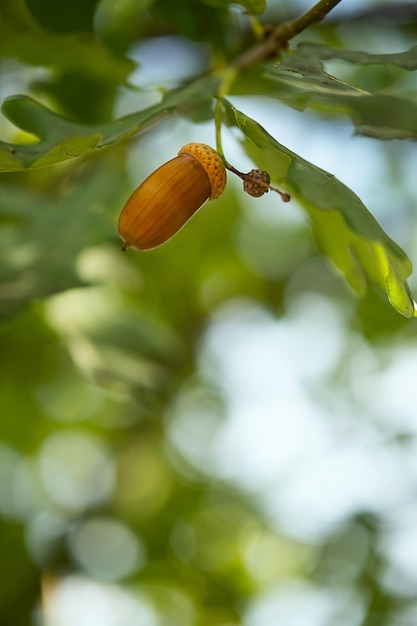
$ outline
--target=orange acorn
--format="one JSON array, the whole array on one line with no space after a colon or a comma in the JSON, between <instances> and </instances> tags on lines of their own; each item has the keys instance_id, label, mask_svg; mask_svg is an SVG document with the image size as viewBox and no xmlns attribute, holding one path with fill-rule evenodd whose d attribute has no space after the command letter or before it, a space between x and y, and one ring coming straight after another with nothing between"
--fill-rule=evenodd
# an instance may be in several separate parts
<instances>
[{"instance_id":1,"label":"orange acorn","mask_svg":"<svg viewBox=\"0 0 417 626\"><path fill-rule=\"evenodd\" d=\"M180 230L183 226L206 201L217 198L223 193L226 183L226 172L223 160L215 150L208 145L196 143L190 143L181 148L177 156L158 168L135 190L127 201L120 215L118 226L119 233L124 243L123 249L130 247L140 250L152 249L164 243Z\"/></svg>"}]
</instances>

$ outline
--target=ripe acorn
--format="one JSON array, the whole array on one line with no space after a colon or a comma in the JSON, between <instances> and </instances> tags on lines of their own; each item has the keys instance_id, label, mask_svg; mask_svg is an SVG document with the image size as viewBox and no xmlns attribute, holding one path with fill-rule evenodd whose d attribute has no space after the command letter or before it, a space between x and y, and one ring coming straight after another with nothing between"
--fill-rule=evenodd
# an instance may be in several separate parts
<instances>
[{"instance_id":1,"label":"ripe acorn","mask_svg":"<svg viewBox=\"0 0 417 626\"><path fill-rule=\"evenodd\" d=\"M191 143L182 147L177 156L158 168L135 190L127 201L121 213L118 224L119 234L124 242L123 249L131 247L140 250L152 249L166 242L181 229L184 225L205 202L219 197L223 192L226 185L226 171L224 163L219 154L207 144Z\"/></svg>"}]
</instances>

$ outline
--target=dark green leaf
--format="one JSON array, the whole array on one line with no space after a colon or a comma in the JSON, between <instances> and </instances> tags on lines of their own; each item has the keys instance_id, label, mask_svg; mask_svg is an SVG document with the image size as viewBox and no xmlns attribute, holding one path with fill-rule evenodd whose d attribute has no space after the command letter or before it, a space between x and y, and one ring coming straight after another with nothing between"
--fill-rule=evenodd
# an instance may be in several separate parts
<instances>
[{"instance_id":1,"label":"dark green leaf","mask_svg":"<svg viewBox=\"0 0 417 626\"><path fill-rule=\"evenodd\" d=\"M173 5L171 0L154 0L150 5L150 11L158 23L167 23L169 29L174 30L176 34L181 35L196 41L208 41L215 44L218 49L227 46L231 29L230 12L224 2L217 3L206 2L203 0L176 0L175 5L175 10L173 10Z\"/></svg>"},{"instance_id":2,"label":"dark green leaf","mask_svg":"<svg viewBox=\"0 0 417 626\"><path fill-rule=\"evenodd\" d=\"M245 136L244 147L257 166L268 171L273 181L286 188L308 213L313 225L314 233L320 248L345 274L351 286L362 296L366 290L366 277L384 291L392 305L402 314L409 318L415 315L415 304L411 296L406 280L412 269L410 261L398 245L389 238L372 215L357 196L347 187L332 175L306 161L280 144L256 122L228 104L229 117Z\"/></svg>"},{"instance_id":3,"label":"dark green leaf","mask_svg":"<svg viewBox=\"0 0 417 626\"><path fill-rule=\"evenodd\" d=\"M90 35L85 33L66 34L58 35L44 30L33 18L27 9L23 0L3 0L0 4L0 56L16 58L25 63L32 65L36 65L83 74L104 82L117 84L125 82L128 75L135 67L134 62L126 58L115 56L102 44Z\"/></svg>"},{"instance_id":4,"label":"dark green leaf","mask_svg":"<svg viewBox=\"0 0 417 626\"><path fill-rule=\"evenodd\" d=\"M49 31L68 32L73 31L94 32L94 15L100 0L62 0L58 3L54 0L25 0L27 7L30 12L41 25Z\"/></svg>"}]
</instances>

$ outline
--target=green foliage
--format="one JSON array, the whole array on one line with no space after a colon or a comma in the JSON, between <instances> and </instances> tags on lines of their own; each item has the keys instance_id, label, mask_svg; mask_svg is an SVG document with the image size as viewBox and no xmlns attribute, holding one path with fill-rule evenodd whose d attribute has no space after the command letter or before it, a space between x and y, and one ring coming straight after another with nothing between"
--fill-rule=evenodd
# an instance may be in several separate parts
<instances>
[{"instance_id":1,"label":"green foliage","mask_svg":"<svg viewBox=\"0 0 417 626\"><path fill-rule=\"evenodd\" d=\"M329 47L304 44L298 52L283 54L280 64L270 66L260 76L277 84L276 97L293 107L300 110L310 107L334 114L342 113L349 116L354 124L356 133L380 139L417 139L417 103L410 97L395 96L388 93L373 93L342 81L325 72L319 59L338 58L336 52ZM384 63L382 59L386 56L385 65L395 65L402 68L408 63L407 69L412 69L415 58L415 46L405 53L394 55L368 55L351 51L344 51L346 55L340 54L340 59L353 60L359 64Z\"/></svg>"},{"instance_id":2,"label":"green foliage","mask_svg":"<svg viewBox=\"0 0 417 626\"><path fill-rule=\"evenodd\" d=\"M3 0L0 6L0 50L3 57L12 57L30 65L51 67L61 71L74 71L78 74L86 76L93 80L99 80L107 83L118 84L123 83L134 67L133 62L128 59L115 56L106 47L91 36L77 33L67 34L57 34L47 31L38 24L28 10L24 0Z\"/></svg>"},{"instance_id":3,"label":"green foliage","mask_svg":"<svg viewBox=\"0 0 417 626\"><path fill-rule=\"evenodd\" d=\"M37 143L16 145L0 142L0 168L4 171L15 171L27 168L51 166L71 159L83 156L95 150L115 144L146 128L183 105L191 107L209 97L215 90L219 80L209 78L186 88L166 94L161 103L109 123L91 126L79 124L54 113L34 100L24 96L11 97L3 103L3 113L21 129L39 139Z\"/></svg>"},{"instance_id":4,"label":"green foliage","mask_svg":"<svg viewBox=\"0 0 417 626\"><path fill-rule=\"evenodd\" d=\"M350 284L362 296L366 291L365 274L381 289L385 290L390 301L397 310L408 317L414 316L414 303L405 281L411 272L410 263L404 254L384 233L357 197L331 176L292 153L286 165L270 162L265 152L260 159L273 177L286 182L288 188L308 208L319 247L345 273ZM283 52L278 64L258 66L254 82L258 94L266 93L297 109L311 107L334 114L342 112L351 117L357 133L382 139L416 138L417 109L413 99L388 94L372 93L340 80L324 71L322 59L338 57L362 64L383 63L413 69L415 47L404 53L389 55L372 55L344 50L340 53L324 45L303 43L297 51ZM40 140L35 143L18 145L0 143L0 166L5 172L30 167L44 167L89 154L97 149L116 144L154 124L166 115L211 100L221 86L221 73L213 78L209 76L167 93L160 103L107 124L82 125L58 115L30 98L19 96L10 97L3 105L3 112L16 126ZM31 50L38 40L46 43L22 7L13 9L5 3L9 32L16 30L19 20L26 19L32 26L24 31L34 32L27 45ZM92 67L105 67L108 80L125 80L127 65L120 76L107 71L106 59L88 55L92 60ZM182 9L184 16L175 13L185 33L198 39L202 35L188 32L186 16L192 22L190 8L185 3ZM166 11L161 3L155 3L154 10ZM6 40L6 53L14 54L8 45ZM34 62L41 63L42 59L35 56ZM90 72L84 63L82 72ZM58 60L58 66L69 69ZM64 58L75 57L65 52ZM338 215L329 211L330 206Z\"/></svg>"},{"instance_id":5,"label":"green foliage","mask_svg":"<svg viewBox=\"0 0 417 626\"><path fill-rule=\"evenodd\" d=\"M229 24L229 15L225 3L210 6L203 0L181 0L176 6L176 10L172 12L172 4L167 0L154 0L150 10L157 20L166 22L177 31L181 32L186 37L197 41L212 40L214 35L217 46L221 46L223 36L227 31Z\"/></svg>"},{"instance_id":6,"label":"green foliage","mask_svg":"<svg viewBox=\"0 0 417 626\"><path fill-rule=\"evenodd\" d=\"M323 253L330 257L345 274L350 284L361 297L365 294L367 285L366 275L382 290L386 290L390 302L398 311L407 317L414 316L414 303L405 279L411 274L411 263L404 253L385 233L357 196L332 175L312 165L280 144L258 124L236 109L228 106L235 123L249 141L245 142L245 149L259 168L270 172L273 181L284 186L290 193L307 211L311 219L318 243Z\"/></svg>"},{"instance_id":7,"label":"green foliage","mask_svg":"<svg viewBox=\"0 0 417 626\"><path fill-rule=\"evenodd\" d=\"M322 60L335 59L340 59L356 65L390 65L410 71L415 71L417 68L417 46L412 46L410 49L403 52L387 54L373 54L362 51L344 50L321 44L308 42L303 42L298 47L298 51L306 57L315 57Z\"/></svg>"},{"instance_id":8,"label":"green foliage","mask_svg":"<svg viewBox=\"0 0 417 626\"><path fill-rule=\"evenodd\" d=\"M128 626L264 626L264 606L268 624L321 623L390 626L413 610L415 578L396 575L401 565L387 548L387 528L403 531L404 517L412 508L415 419L412 393L415 368L415 305L406 280L414 281L410 259L387 233L401 240L412 256L416 234L414 180L409 178L412 147L417 135L414 75L416 68L415 25L412 19L393 20L390 27L403 51L394 53L377 18L345 15L311 27L271 55L255 55L265 45L259 20L267 8L268 22L277 26L293 17L294 3L257 0L176 0L120 0L0 0L0 80L4 97L0 122L0 495L0 624L57 626L64 619L81 626L85 617ZM274 192L250 199L230 170L224 195L206 206L165 246L146 253L122 250L116 222L128 195L153 169L169 159L189 140L214 144L233 167L267 169L273 184L290 193L292 202L283 204ZM307 141L292 150L271 134L259 102L268 102L273 115L289 109L294 120L320 120L323 147L343 116L351 122L361 146L373 145L387 179L373 181L372 193L396 198L395 212L380 215L383 228L357 195L363 176L350 188L307 158ZM370 50L359 51L357 30L364 19ZM109 606L121 608L112 622ZM316 607L334 607L316 617ZM156 58L146 58L150 41ZM305 506L297 509L297 492Z\"/></svg>"},{"instance_id":9,"label":"green foliage","mask_svg":"<svg viewBox=\"0 0 417 626\"><path fill-rule=\"evenodd\" d=\"M107 203L117 203L119 197L116 189L125 178L125 174L115 153L112 159L102 162L98 168L95 162L77 168L76 180L69 180L65 172L60 172L54 180L48 177L48 190L31 183L19 173L10 184L0 187L0 194L4 224L0 237L7 261L1 266L0 273L2 284L0 295L2 317L19 308L26 302L80 284L75 265L77 256L87 246L99 243L105 238L112 237L114 227L109 217L98 219ZM34 210L34 204L43 209Z\"/></svg>"}]
</instances>

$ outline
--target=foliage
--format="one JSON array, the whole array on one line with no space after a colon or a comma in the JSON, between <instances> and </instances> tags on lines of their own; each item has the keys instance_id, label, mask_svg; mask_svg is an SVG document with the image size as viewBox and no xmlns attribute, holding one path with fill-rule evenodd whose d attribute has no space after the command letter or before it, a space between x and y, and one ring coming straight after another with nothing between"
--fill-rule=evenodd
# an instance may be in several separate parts
<instances>
[{"instance_id":1,"label":"foliage","mask_svg":"<svg viewBox=\"0 0 417 626\"><path fill-rule=\"evenodd\" d=\"M0 385L0 467L1 563L0 623L65 625L64 590L88 601L101 592L121 609L111 624L131 612L125 624L255 626L271 623L256 610L274 588L281 599L272 623L298 623L296 615L281 614L283 598L298 605L327 607L318 617L308 616L308 626L326 623L391 626L414 609L411 576L400 591L393 582L396 564L384 547L387 523L401 524L389 508L398 501L407 510L407 456L414 440L410 403L404 401L399 425L381 421L360 385L376 371L387 378L397 350L407 364L409 346L414 347L415 304L407 281L412 277L411 261L390 235L401 240L412 256L414 218L406 209L414 201L412 185L401 169L417 136L415 20L411 11L389 21L390 36L401 43L401 51L385 48L386 30L377 1L369 14L331 11L323 23L313 18L297 32L290 30L310 3L255 0L177 0L174 13L167 0L81 0L56 3L49 0L1 0L0 5L0 67L3 89L0 152L0 312L1 318ZM260 200L246 197L230 170L225 195L202 210L168 244L149 253L121 252L116 219L132 188L188 141L215 142L229 169L240 163L268 171L272 182L292 195L285 207L272 191ZM313 460L313 445L343 449L347 439L374 450L401 450L392 484L401 484L385 508L364 497L350 507L342 505L335 523L308 530L326 497L319 492L304 505L309 514L292 524L289 488ZM283 144L268 131L280 115L323 130L323 136L349 124L356 136L343 141L372 145L390 164L398 206L392 219L375 218L355 192L334 175ZM259 430L274 460L283 455L274 480L257 481L230 441L234 419L262 423L269 411L280 426L274 436L259 426L247 439L255 447ZM301 426L294 438L301 451L294 462L281 444L291 432L291 421ZM319 423L302 420L304 400ZM267 101L273 118L263 119L261 104ZM256 404L251 404L251 385L258 381ZM317 443L321 430L328 432L327 444ZM82 625L80 613L70 614L70 622ZM151 63L146 57L147 44L153 43ZM247 353L251 375L243 377ZM361 32L371 33L368 41L358 41ZM244 347L253 335L252 353ZM272 39L268 23L277 25ZM321 255L333 261L331 271Z\"/></svg>"},{"instance_id":2,"label":"foliage","mask_svg":"<svg viewBox=\"0 0 417 626\"><path fill-rule=\"evenodd\" d=\"M416 138L416 105L410 98L361 89L340 80L323 71L321 59L339 57L360 64L387 64L409 69L414 68L415 46L405 53L386 55L373 55L344 51L340 54L325 45L304 44L300 50L282 54L278 64L255 67L259 80L255 83L259 94L265 92L298 109L309 107L329 108L333 112L341 111L351 117L358 133L382 139L393 138ZM298 159L296 163L302 175L303 190L289 176L286 182L294 197L302 203L316 204L313 198L319 189L324 189L324 201L320 205L333 209L338 216L331 214L332 232L330 238L326 221L313 216L314 231L321 249L345 272L350 283L361 295L366 290L360 266L376 285L387 292L389 300L398 311L408 317L414 315L414 302L405 281L411 270L410 263L404 253L392 243L370 218L368 211L358 199L328 184L324 187L313 175L314 167ZM165 115L181 109L183 105L193 106L194 102L213 98L222 90L221 80L208 77L167 94L160 103L105 125L81 125L61 117L27 97L11 97L4 103L3 112L9 120L39 140L35 144L17 146L5 143L1 144L0 165L5 172L32 167L45 167L85 155L92 151L120 142L130 135L139 132ZM17 28L21 29L25 19L30 25L28 43L22 46L23 56L26 48L36 47L41 38L39 29L33 22L24 6L11 8L9 3L5 3L3 27L8 33L5 48L5 54L15 54L15 39L10 39L10 32ZM107 67L105 57L97 58L80 48L77 53L91 58L93 67ZM106 81L123 81L126 74L125 68L119 74L111 69L106 74ZM62 61L54 55L54 62L65 71L72 70L64 60L75 56L70 49ZM283 180L286 173L270 168L273 177ZM264 7L250 2L247 9L261 11ZM331 175L323 172L323 182L332 180ZM58 45L58 50L66 49L53 39L50 46ZM38 63L43 63L45 57L34 55ZM374 239L379 240L380 249L375 248ZM305 174L306 166L311 173L310 177ZM83 64L88 76L91 71ZM272 83L265 88L264 81ZM397 260L393 259L392 250Z\"/></svg>"}]
</instances>

